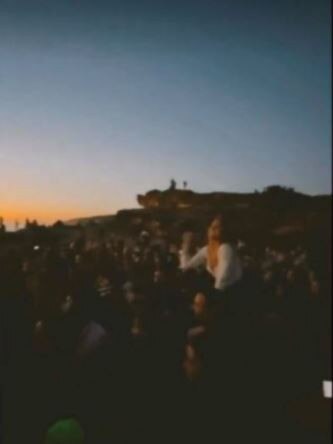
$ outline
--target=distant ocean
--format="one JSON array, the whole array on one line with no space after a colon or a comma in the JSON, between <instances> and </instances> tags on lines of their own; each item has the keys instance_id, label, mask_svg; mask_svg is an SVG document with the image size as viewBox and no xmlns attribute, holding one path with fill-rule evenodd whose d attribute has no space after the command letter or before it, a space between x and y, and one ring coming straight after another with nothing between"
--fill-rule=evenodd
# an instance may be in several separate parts
<instances>
[{"instance_id":1,"label":"distant ocean","mask_svg":"<svg viewBox=\"0 0 333 444\"><path fill-rule=\"evenodd\" d=\"M6 227L6 231L12 232L17 230L16 222L15 221L7 220L4 221ZM19 222L19 223L18 227L21 228L23 227L23 222Z\"/></svg>"}]
</instances>

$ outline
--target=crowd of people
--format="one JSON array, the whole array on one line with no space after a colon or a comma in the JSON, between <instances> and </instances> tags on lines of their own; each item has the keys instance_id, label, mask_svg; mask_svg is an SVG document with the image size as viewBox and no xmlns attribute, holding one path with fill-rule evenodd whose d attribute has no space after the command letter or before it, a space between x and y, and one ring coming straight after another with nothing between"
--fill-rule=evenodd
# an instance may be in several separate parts
<instances>
[{"instance_id":1,"label":"crowd of people","mask_svg":"<svg viewBox=\"0 0 333 444\"><path fill-rule=\"evenodd\" d=\"M97 241L84 239L50 246L26 245L0 251L0 329L2 424L4 443L82 442L91 444L152 443L243 443L246 438L261 443L326 443L330 432L322 414L315 420L321 405L321 388L323 380L330 380L330 278L318 258L300 244L283 251L271 246L260 248L230 237L223 219L215 219L209 228L207 247L199 248L195 233L187 232L178 243L165 237L162 241L146 231L131 239L112 237ZM48 433L57 421L75 420L80 428L77 441L48 440ZM302 422L309 398L314 399L308 420Z\"/></svg>"}]
</instances>

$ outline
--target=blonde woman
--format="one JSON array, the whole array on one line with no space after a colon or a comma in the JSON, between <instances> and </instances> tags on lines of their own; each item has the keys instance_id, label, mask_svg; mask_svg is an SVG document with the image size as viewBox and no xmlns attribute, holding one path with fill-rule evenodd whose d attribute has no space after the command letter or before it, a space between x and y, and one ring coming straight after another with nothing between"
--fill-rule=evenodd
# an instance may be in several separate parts
<instances>
[{"instance_id":1,"label":"blonde woman","mask_svg":"<svg viewBox=\"0 0 333 444\"><path fill-rule=\"evenodd\" d=\"M180 254L180 267L183 271L205 267L209 273L213 276L215 282L214 287L218 290L223 291L232 286L242 279L242 268L240 260L237 254L237 251L230 241L228 230L222 217L216 217L209 226L207 235L208 239L207 245L193 254L193 237L187 232L183 237L183 242Z\"/></svg>"}]
</instances>

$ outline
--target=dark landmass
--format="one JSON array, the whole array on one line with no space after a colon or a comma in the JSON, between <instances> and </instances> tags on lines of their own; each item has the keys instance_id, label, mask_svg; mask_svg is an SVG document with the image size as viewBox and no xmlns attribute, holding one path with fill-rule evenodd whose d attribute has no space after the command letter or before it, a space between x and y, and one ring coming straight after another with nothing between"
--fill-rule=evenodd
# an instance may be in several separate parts
<instances>
[{"instance_id":1,"label":"dark landmass","mask_svg":"<svg viewBox=\"0 0 333 444\"><path fill-rule=\"evenodd\" d=\"M295 243L311 242L328 248L331 238L332 195L311 196L297 192L293 189L274 185L261 192L247 193L229 193L225 192L199 193L187 189L180 190L173 188L164 191L153 190L136 197L141 208L122 210L112 215L105 215L76 219L64 222L59 221L50 227L39 226L35 221L18 232L10 233L0 232L1 243L13 243L25 241L30 244L35 242L40 244L55 241L65 242L71 239L83 238L97 240L106 240L114 235L129 239L136 236L143 230L148 231L154 239L166 237L172 241L178 243L183 232L187 230L195 231L201 236L205 236L206 228L210 220L219 213L228 217L236 238L255 244L273 242L276 238L277 244L281 243L281 239Z\"/></svg>"},{"instance_id":2,"label":"dark landmass","mask_svg":"<svg viewBox=\"0 0 333 444\"><path fill-rule=\"evenodd\" d=\"M332 200L332 195L322 195L312 196L300 193L292 189L279 186L272 186L266 188L263 192L245 193L231 193L225 192L199 193L189 190L168 189L164 191L152 190L143 195L137 195L137 201L142 208L123 210L114 215L99 216L68 221L67 225L75 225L90 226L95 224L113 227L117 231L125 232L136 226L146 225L157 221L169 229L179 229L188 227L199 228L218 213L228 214L232 220L236 231L241 234L253 232L258 230L282 235L297 232L322 229L330 231Z\"/></svg>"}]
</instances>

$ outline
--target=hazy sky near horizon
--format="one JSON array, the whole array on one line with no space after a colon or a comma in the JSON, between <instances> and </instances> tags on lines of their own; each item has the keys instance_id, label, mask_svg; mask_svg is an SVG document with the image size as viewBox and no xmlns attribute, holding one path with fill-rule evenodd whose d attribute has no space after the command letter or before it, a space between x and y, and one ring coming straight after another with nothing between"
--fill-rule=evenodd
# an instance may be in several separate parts
<instances>
[{"instance_id":1,"label":"hazy sky near horizon","mask_svg":"<svg viewBox=\"0 0 333 444\"><path fill-rule=\"evenodd\" d=\"M152 188L166 188L171 178L188 181L189 187L202 192L215 190L250 191L275 183L291 186L309 194L328 193L331 189L331 87L330 0L239 1L235 0L0 0L0 214L10 221L28 217L47 222L81 216L111 213L121 208L136 206L135 196Z\"/></svg>"}]
</instances>

